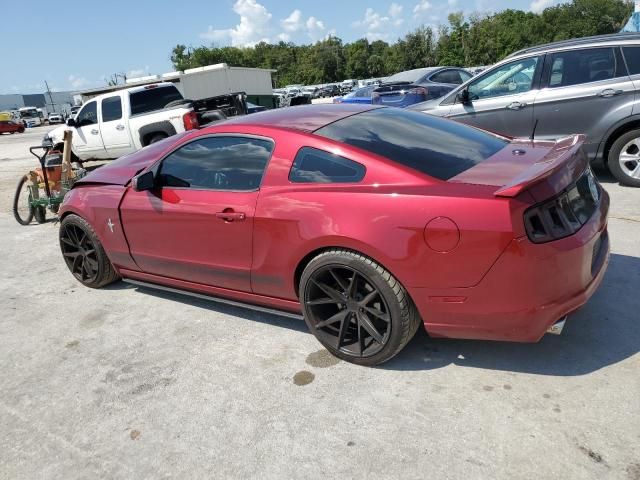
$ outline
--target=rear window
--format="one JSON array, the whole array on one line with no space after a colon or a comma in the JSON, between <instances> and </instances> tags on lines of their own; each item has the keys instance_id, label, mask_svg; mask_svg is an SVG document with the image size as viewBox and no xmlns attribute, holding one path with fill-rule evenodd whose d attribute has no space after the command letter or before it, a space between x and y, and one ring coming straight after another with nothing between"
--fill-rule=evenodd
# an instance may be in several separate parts
<instances>
[{"instance_id":1,"label":"rear window","mask_svg":"<svg viewBox=\"0 0 640 480\"><path fill-rule=\"evenodd\" d=\"M402 72L395 74L387 78L384 83L405 82L415 82L419 80L429 73L433 71L433 69L416 69Z\"/></svg>"},{"instance_id":2,"label":"rear window","mask_svg":"<svg viewBox=\"0 0 640 480\"><path fill-rule=\"evenodd\" d=\"M175 86L168 86L166 87L162 87L150 88L130 94L131 111L131 115L146 113L163 109L171 102L177 100L182 100L182 96Z\"/></svg>"},{"instance_id":3,"label":"rear window","mask_svg":"<svg viewBox=\"0 0 640 480\"><path fill-rule=\"evenodd\" d=\"M383 156L395 162L436 178L446 180L467 170L488 158L503 148L509 142L496 136L468 126L429 115L424 113L392 108L379 108L348 117L330 124L315 131L316 134Z\"/></svg>"}]
</instances>

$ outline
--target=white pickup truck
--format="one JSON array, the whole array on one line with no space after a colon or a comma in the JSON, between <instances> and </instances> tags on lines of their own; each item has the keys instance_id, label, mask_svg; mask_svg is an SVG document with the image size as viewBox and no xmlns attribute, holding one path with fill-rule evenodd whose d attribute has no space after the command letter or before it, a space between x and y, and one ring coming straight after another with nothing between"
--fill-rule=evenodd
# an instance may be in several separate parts
<instances>
[{"instance_id":1,"label":"white pickup truck","mask_svg":"<svg viewBox=\"0 0 640 480\"><path fill-rule=\"evenodd\" d=\"M84 161L88 160L111 159L133 152L147 145L181 132L199 127L198 116L190 101L185 101L180 93L172 83L159 83L115 91L98 96L85 103L74 118L69 119L66 124L46 133L43 143L52 144L54 149L62 150L64 130L73 129L72 150L75 160Z\"/></svg>"}]
</instances>

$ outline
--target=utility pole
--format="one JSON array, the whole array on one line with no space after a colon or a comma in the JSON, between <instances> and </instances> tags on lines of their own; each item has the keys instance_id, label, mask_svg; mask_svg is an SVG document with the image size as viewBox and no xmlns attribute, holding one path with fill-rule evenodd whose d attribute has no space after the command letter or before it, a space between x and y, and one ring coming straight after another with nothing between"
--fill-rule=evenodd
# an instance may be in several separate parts
<instances>
[{"instance_id":1,"label":"utility pole","mask_svg":"<svg viewBox=\"0 0 640 480\"><path fill-rule=\"evenodd\" d=\"M56 112L55 107L55 105L53 101L51 92L48 85L47 81L45 79L45 83L48 95L49 95L49 97L53 112Z\"/></svg>"}]
</instances>

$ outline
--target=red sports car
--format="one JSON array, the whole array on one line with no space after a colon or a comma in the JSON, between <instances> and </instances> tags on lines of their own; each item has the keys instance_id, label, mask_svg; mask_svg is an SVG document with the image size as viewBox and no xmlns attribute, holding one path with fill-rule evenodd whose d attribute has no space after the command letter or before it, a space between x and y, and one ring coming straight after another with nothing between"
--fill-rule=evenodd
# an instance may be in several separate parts
<instances>
[{"instance_id":1,"label":"red sports car","mask_svg":"<svg viewBox=\"0 0 640 480\"><path fill-rule=\"evenodd\" d=\"M2 120L4 121L0 121L0 134L5 133L10 133L12 134L17 132L20 133L24 132L25 128L22 124L11 121Z\"/></svg>"},{"instance_id":2,"label":"red sports car","mask_svg":"<svg viewBox=\"0 0 640 480\"><path fill-rule=\"evenodd\" d=\"M101 287L120 278L139 283L303 316L311 331L332 354L357 364L374 365L392 358L408 343L421 323L432 337L536 342L549 330L560 330L565 317L587 301L602 280L608 261L607 213L610 199L593 176L581 147L584 137L576 135L553 142L505 138L441 118L402 109L347 104L307 106L275 110L232 119L200 130L177 135L108 164L78 181L61 206L60 247L68 268L84 286Z\"/></svg>"}]
</instances>

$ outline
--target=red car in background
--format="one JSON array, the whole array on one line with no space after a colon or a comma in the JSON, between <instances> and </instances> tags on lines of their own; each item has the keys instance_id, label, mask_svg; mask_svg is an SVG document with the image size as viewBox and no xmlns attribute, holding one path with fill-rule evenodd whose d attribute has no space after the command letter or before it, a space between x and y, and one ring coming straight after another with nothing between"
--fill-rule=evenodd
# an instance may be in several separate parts
<instances>
[{"instance_id":1,"label":"red car in background","mask_svg":"<svg viewBox=\"0 0 640 480\"><path fill-rule=\"evenodd\" d=\"M448 120L402 109L357 105L314 105L269 111L236 118L199 130L176 135L97 169L77 182L61 207L60 247L69 270L87 287L100 287L119 279L302 315L311 331L327 349L340 358L357 364L376 365L398 354L422 323L430 336L534 342L588 300L604 277L609 253L607 230L608 195L594 178L581 147L584 137L576 135L553 142L505 138Z\"/></svg>"},{"instance_id":2,"label":"red car in background","mask_svg":"<svg viewBox=\"0 0 640 480\"><path fill-rule=\"evenodd\" d=\"M22 124L11 121L2 120L4 121L0 121L0 133L10 133L12 134L16 132L23 133L25 129Z\"/></svg>"}]
</instances>

